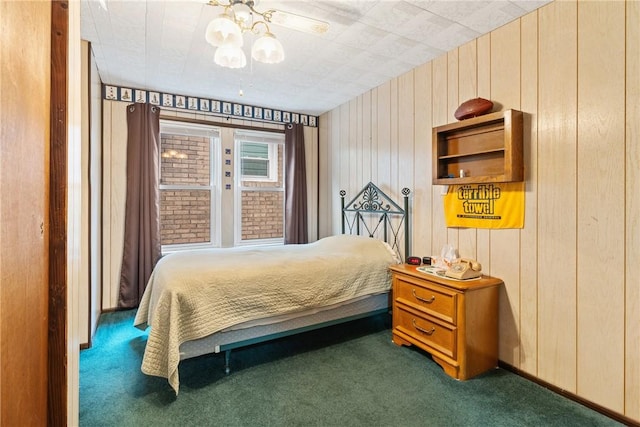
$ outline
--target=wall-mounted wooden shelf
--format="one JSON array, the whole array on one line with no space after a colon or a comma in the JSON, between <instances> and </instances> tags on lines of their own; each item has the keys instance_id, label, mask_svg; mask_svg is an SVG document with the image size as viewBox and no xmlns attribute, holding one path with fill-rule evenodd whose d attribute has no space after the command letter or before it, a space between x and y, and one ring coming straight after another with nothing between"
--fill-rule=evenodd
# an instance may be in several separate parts
<instances>
[{"instance_id":1,"label":"wall-mounted wooden shelf","mask_svg":"<svg viewBox=\"0 0 640 427\"><path fill-rule=\"evenodd\" d=\"M524 180L523 154L523 113L516 110L505 110L433 128L433 184L443 185L494 182L512 182ZM464 171L464 178L460 174L460 170Z\"/></svg>"}]
</instances>

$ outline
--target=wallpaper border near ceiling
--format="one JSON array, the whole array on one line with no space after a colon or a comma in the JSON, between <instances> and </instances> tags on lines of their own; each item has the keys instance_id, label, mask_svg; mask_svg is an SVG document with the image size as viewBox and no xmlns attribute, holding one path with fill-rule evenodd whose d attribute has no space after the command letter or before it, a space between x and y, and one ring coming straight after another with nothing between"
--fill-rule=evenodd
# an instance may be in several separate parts
<instances>
[{"instance_id":1,"label":"wallpaper border near ceiling","mask_svg":"<svg viewBox=\"0 0 640 427\"><path fill-rule=\"evenodd\" d=\"M287 123L300 123L306 126L317 127L318 120L317 116L230 102L206 98L195 97L131 88L103 84L103 99L127 102L148 103L161 106L218 115L228 117L236 117L280 124Z\"/></svg>"}]
</instances>

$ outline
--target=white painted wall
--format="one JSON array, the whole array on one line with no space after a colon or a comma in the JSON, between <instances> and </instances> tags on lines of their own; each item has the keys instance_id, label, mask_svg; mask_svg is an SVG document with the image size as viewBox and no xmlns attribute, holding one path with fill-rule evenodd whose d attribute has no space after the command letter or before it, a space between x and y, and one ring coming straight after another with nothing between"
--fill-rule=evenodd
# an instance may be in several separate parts
<instances>
[{"instance_id":1,"label":"white painted wall","mask_svg":"<svg viewBox=\"0 0 640 427\"><path fill-rule=\"evenodd\" d=\"M90 153L88 169L90 200L89 214L90 218L90 236L89 243L90 247L89 306L89 332L92 339L96 331L101 309L102 265L102 171L102 101L101 97L102 91L101 82L94 56L90 55L90 78L89 100L90 106L89 111L91 119L89 139L88 143Z\"/></svg>"},{"instance_id":2,"label":"white painted wall","mask_svg":"<svg viewBox=\"0 0 640 427\"><path fill-rule=\"evenodd\" d=\"M79 330L81 322L80 313L81 295L85 295L88 267L86 254L83 250L87 242L82 236L86 236L83 220L83 186L85 182L82 165L82 111L81 85L73 82L82 82L82 51L80 33L80 2L69 2L68 43L67 126L67 151L68 155L67 164L67 298L66 364L67 382L67 425L74 426L79 424L79 357L80 335Z\"/></svg>"},{"instance_id":3,"label":"white painted wall","mask_svg":"<svg viewBox=\"0 0 640 427\"><path fill-rule=\"evenodd\" d=\"M79 322L78 329L80 345L84 348L90 345L96 330L100 313L101 283L101 211L102 144L101 83L95 60L89 42L81 41L81 57L80 64L82 68L81 95L81 141L80 149L81 187L81 220L82 226L81 251L83 262L80 274L81 284L79 291Z\"/></svg>"}]
</instances>

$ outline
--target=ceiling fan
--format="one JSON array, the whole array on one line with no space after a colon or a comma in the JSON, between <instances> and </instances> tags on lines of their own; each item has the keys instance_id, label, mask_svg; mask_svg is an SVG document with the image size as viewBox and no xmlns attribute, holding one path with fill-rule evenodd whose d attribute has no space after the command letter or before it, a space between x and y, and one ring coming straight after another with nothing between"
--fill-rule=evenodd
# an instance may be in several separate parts
<instances>
[{"instance_id":1,"label":"ceiling fan","mask_svg":"<svg viewBox=\"0 0 640 427\"><path fill-rule=\"evenodd\" d=\"M297 30L317 34L322 34L328 30L328 23L316 19L274 9L269 9L263 12L256 10L258 0L209 0L207 4L214 7L221 6L224 12L208 24L205 35L207 42L217 48L213 61L220 66L231 68L242 68L247 64L246 57L242 49L243 43L243 34L249 32L258 36L252 47L251 55L254 60L264 63L271 64L279 63L284 60L284 49L271 30L269 25L273 23Z\"/></svg>"},{"instance_id":2,"label":"ceiling fan","mask_svg":"<svg viewBox=\"0 0 640 427\"><path fill-rule=\"evenodd\" d=\"M236 15L238 19L250 19L249 14L255 14L261 16L264 21L268 23L272 23L296 30L316 34L323 34L328 30L329 24L324 21L281 10L273 9L269 9L263 12L256 10L259 0L210 0L207 4L214 6L220 6L226 9L231 8Z\"/></svg>"}]
</instances>

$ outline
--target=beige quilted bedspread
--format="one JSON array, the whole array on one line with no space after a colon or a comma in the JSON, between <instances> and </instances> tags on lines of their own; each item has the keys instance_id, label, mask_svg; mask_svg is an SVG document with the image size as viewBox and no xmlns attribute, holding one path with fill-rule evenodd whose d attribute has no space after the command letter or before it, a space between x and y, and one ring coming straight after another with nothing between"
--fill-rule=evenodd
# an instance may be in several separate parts
<instances>
[{"instance_id":1,"label":"beige quilted bedspread","mask_svg":"<svg viewBox=\"0 0 640 427\"><path fill-rule=\"evenodd\" d=\"M307 245L289 245L255 248L216 249L174 253L163 257L156 266L149 281L135 319L135 325L142 329L151 326L142 364L142 371L146 374L167 378L177 395L179 387L178 365L180 360L179 348L183 342L201 338L231 326L247 321L339 303L357 297L381 292L390 289L391 281L387 266L398 262L397 256L388 245L378 240L360 236L340 235L328 237Z\"/></svg>"}]
</instances>

